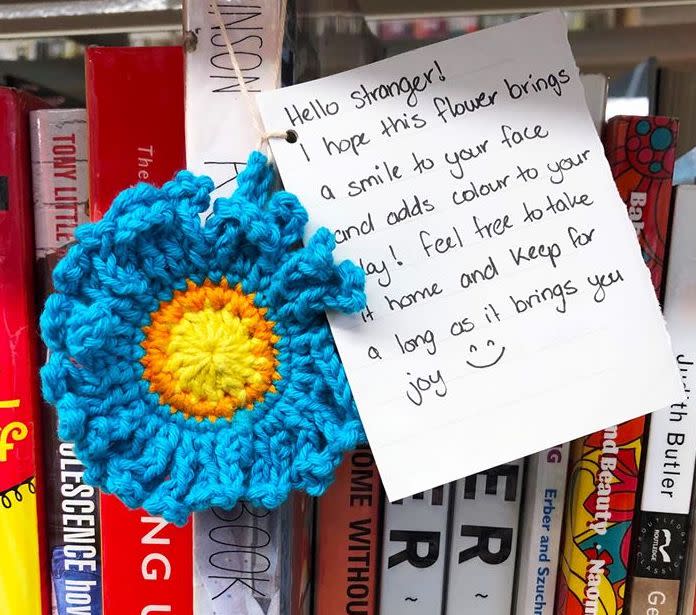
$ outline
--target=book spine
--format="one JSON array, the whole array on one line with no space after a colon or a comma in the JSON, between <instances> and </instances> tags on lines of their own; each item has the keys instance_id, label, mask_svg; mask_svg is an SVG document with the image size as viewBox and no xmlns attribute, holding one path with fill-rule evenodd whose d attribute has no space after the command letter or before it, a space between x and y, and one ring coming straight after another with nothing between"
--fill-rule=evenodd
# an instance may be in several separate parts
<instances>
[{"instance_id":1,"label":"book spine","mask_svg":"<svg viewBox=\"0 0 696 615\"><path fill-rule=\"evenodd\" d=\"M183 52L177 47L121 48L94 48L87 49L87 103L89 126L91 218L99 220L120 191L143 180L159 186L184 167ZM104 615L173 613L182 615L191 613L193 602L192 530L190 521L185 527L177 527L142 510L130 510L113 496L100 494Z\"/></svg>"},{"instance_id":2,"label":"book spine","mask_svg":"<svg viewBox=\"0 0 696 615\"><path fill-rule=\"evenodd\" d=\"M690 511L690 520L687 553L687 559L681 591L679 610L679 615L696 615L696 528L693 527L693 515ZM692 488L692 496L689 511L696 510L696 476ZM692 395L693 391L692 389L688 396Z\"/></svg>"},{"instance_id":3,"label":"book spine","mask_svg":"<svg viewBox=\"0 0 696 615\"><path fill-rule=\"evenodd\" d=\"M671 118L655 116L648 117L628 116L613 117L607 124L604 135L605 150L619 194L626 205L629 217L634 225L645 262L650 271L653 284L659 300L663 298L664 270L671 209L672 183L678 128L678 121Z\"/></svg>"},{"instance_id":4,"label":"book spine","mask_svg":"<svg viewBox=\"0 0 696 615\"><path fill-rule=\"evenodd\" d=\"M552 615L554 606L565 496L570 444L566 443L528 457L527 465L517 573L515 607L515 615Z\"/></svg>"},{"instance_id":5,"label":"book spine","mask_svg":"<svg viewBox=\"0 0 696 615\"><path fill-rule=\"evenodd\" d=\"M232 511L212 510L194 513L195 606L197 615L212 615L231 612L247 615L258 613L308 614L311 604L311 546L313 513L311 502L304 495L296 494L279 509L271 511L240 505ZM185 74L186 156L188 169L195 173L209 175L217 186L211 198L230 195L236 187L236 176L244 167L251 151L259 146L260 138L249 104L243 97L228 54L222 32L209 2L184 1L184 28L186 35ZM270 0L263 0L250 5L228 0L217 0L217 5L249 91L256 92L277 87L280 74L282 35L284 24L280 24L280 3ZM268 566L245 566L236 553L221 548L221 542L234 544L238 540L252 540L259 532L268 541L253 548L260 551L250 561L266 561ZM252 533L247 536L240 527L245 519ZM235 519L240 519L226 526L220 518ZM241 581L234 570L243 570Z\"/></svg>"},{"instance_id":6,"label":"book spine","mask_svg":"<svg viewBox=\"0 0 696 615\"><path fill-rule=\"evenodd\" d=\"M52 586L52 602L55 615L68 615L77 604L85 615L101 615L101 550L99 538L98 494L94 488L83 483L84 466L76 458L71 443L61 443L57 436L57 417L54 409L43 401L42 414L44 423L43 438L46 478L47 536ZM31 111L31 152L36 251L36 296L39 309L53 290L52 277L53 269L72 241L75 227L89 220L87 149L87 118L85 109L58 109ZM41 345L41 364L47 360L47 349ZM79 536L74 532L77 524L80 529Z\"/></svg>"},{"instance_id":7,"label":"book spine","mask_svg":"<svg viewBox=\"0 0 696 615\"><path fill-rule=\"evenodd\" d=\"M205 536L207 540L198 540L195 561L195 613L250 615L310 615L311 597L309 593L311 570L311 526L306 526L310 518L311 500L304 494L294 493L285 506L270 511L239 502L232 510L213 508L195 517L195 538Z\"/></svg>"},{"instance_id":8,"label":"book spine","mask_svg":"<svg viewBox=\"0 0 696 615\"><path fill-rule=\"evenodd\" d=\"M183 9L184 25L187 41L185 59L186 89L186 158L189 171L210 176L217 186L211 197L229 196L236 186L236 177L246 164L249 153L260 145L260 136L248 102L243 96L229 57L221 30L211 8L211 3L198 0L185 0ZM240 66L248 90L253 93L279 87L283 24L280 24L280 3L274 0L259 0L253 3L240 3L235 0L217 0L217 5Z\"/></svg>"},{"instance_id":9,"label":"book spine","mask_svg":"<svg viewBox=\"0 0 696 615\"><path fill-rule=\"evenodd\" d=\"M385 500L382 546L381 580L379 610L380 615L391 615L395 613L407 615L438 615L442 612L447 546L451 485L446 485L391 503Z\"/></svg>"},{"instance_id":10,"label":"book spine","mask_svg":"<svg viewBox=\"0 0 696 615\"><path fill-rule=\"evenodd\" d=\"M564 527L565 534L557 594L556 615L569 615L583 609L589 613L600 604L611 613L622 615L626 596L626 584L638 486L645 418L640 417L624 424L612 426L576 441L571 448L570 473ZM667 235L670 217L671 183L677 127L677 122L668 118L620 116L608 121L604 134L605 150L619 194L626 205L657 295L661 300Z\"/></svg>"},{"instance_id":11,"label":"book spine","mask_svg":"<svg viewBox=\"0 0 696 615\"><path fill-rule=\"evenodd\" d=\"M2 562L0 576L0 614L46 615L50 608L44 525L44 487L41 453L40 397L38 379L38 329L32 293L34 286L33 271L34 247L30 175L29 110L45 106L39 101L7 88L0 88L0 298L0 425L0 546Z\"/></svg>"},{"instance_id":12,"label":"book spine","mask_svg":"<svg viewBox=\"0 0 696 615\"><path fill-rule=\"evenodd\" d=\"M580 78L583 86L586 102L596 130L601 137L604 126L606 111L606 106L608 90L608 80L606 76L601 74L583 74Z\"/></svg>"},{"instance_id":13,"label":"book spine","mask_svg":"<svg viewBox=\"0 0 696 615\"><path fill-rule=\"evenodd\" d=\"M654 607L662 615L677 615L681 582L685 568L689 530L689 513L696 458L696 411L691 400L691 393L696 375L696 314L693 309L693 297L696 290L696 251L694 239L696 232L696 187L691 186L677 190L664 304L664 314L684 386L685 400L653 413L650 419L641 505L633 563L630 597L630 613L643 613Z\"/></svg>"},{"instance_id":14,"label":"book spine","mask_svg":"<svg viewBox=\"0 0 696 615\"><path fill-rule=\"evenodd\" d=\"M284 562L286 568L282 571L286 586L283 595L289 597L289 601L281 611L293 615L312 615L313 581L315 573L313 563L314 535L314 500L305 493L297 492L290 495L289 505L286 509L289 518L288 522L292 532L290 552L285 555Z\"/></svg>"},{"instance_id":15,"label":"book spine","mask_svg":"<svg viewBox=\"0 0 696 615\"><path fill-rule=\"evenodd\" d=\"M381 486L373 455L368 447L362 447L346 455L336 474L336 480L322 497L317 500L317 540L315 560L316 577L315 608L316 613L359 613L363 615L375 615L377 602L376 594L379 562L380 531Z\"/></svg>"},{"instance_id":16,"label":"book spine","mask_svg":"<svg viewBox=\"0 0 696 615\"><path fill-rule=\"evenodd\" d=\"M510 613L512 609L513 588L519 527L524 469L524 459L496 467L458 481L454 483L452 531L448 559L445 610L446 615L454 615L462 613L476 613L480 615L497 615L501 613Z\"/></svg>"},{"instance_id":17,"label":"book spine","mask_svg":"<svg viewBox=\"0 0 696 615\"><path fill-rule=\"evenodd\" d=\"M645 420L643 416L631 421L610 427L573 442L571 449L571 468L568 484L568 493L564 523L564 537L557 595L556 614L587 612L604 608L610 613L622 614L623 609L632 520L634 512L641 451L641 442Z\"/></svg>"}]
</instances>

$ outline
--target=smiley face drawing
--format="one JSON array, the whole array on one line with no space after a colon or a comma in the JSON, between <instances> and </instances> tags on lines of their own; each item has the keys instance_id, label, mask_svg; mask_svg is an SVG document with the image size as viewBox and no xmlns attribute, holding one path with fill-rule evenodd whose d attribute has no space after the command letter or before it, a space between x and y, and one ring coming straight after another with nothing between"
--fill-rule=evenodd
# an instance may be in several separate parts
<instances>
[{"instance_id":1,"label":"smiley face drawing","mask_svg":"<svg viewBox=\"0 0 696 615\"><path fill-rule=\"evenodd\" d=\"M480 364L478 360L476 363L466 359L466 363L470 366L478 369L482 369L494 366L501 360L506 350L504 346L497 352L497 357L493 360L485 364ZM468 351L471 353L471 358L478 358L478 346L471 344ZM486 349L495 347L496 345L494 340L487 339ZM486 353L493 357L493 352L497 351L495 349Z\"/></svg>"}]
</instances>

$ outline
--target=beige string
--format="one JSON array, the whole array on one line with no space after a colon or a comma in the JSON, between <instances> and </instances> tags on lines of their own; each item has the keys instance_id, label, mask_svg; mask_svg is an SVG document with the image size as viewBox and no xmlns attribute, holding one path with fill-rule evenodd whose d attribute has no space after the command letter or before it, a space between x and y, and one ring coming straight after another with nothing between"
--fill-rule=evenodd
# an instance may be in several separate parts
<instances>
[{"instance_id":1,"label":"beige string","mask_svg":"<svg viewBox=\"0 0 696 615\"><path fill-rule=\"evenodd\" d=\"M244 77L216 1L210 3L222 34L235 75L238 80L240 91L249 111L253 124L259 136L259 149L265 145L270 138L287 138L288 132L284 130L267 132L264 129L262 119L254 98L248 90ZM279 50L282 56L282 48L285 29L285 24L287 8L287 0L280 0L280 18L275 49ZM282 58L279 58L274 82L277 89L280 85Z\"/></svg>"}]
</instances>

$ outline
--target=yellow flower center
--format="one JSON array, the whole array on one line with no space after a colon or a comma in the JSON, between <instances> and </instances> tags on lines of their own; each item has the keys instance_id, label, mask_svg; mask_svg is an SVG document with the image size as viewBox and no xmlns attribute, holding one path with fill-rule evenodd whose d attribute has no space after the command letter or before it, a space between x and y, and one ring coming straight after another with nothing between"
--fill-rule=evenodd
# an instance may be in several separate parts
<instances>
[{"instance_id":1,"label":"yellow flower center","mask_svg":"<svg viewBox=\"0 0 696 615\"><path fill-rule=\"evenodd\" d=\"M254 296L243 293L239 285L231 289L224 279L218 286L207 280L200 287L189 281L187 290L175 292L171 301L161 303L160 308L151 315L151 324L143 329L147 337L142 345L147 352L141 361L145 368L143 377L150 382L150 390L159 394L161 402L170 405L172 412L180 411L187 417L216 419L220 417L231 418L239 408L250 408L268 392L275 392L274 381L279 380L276 342L280 339L273 332L274 323L265 318L266 309L254 305Z\"/></svg>"}]
</instances>

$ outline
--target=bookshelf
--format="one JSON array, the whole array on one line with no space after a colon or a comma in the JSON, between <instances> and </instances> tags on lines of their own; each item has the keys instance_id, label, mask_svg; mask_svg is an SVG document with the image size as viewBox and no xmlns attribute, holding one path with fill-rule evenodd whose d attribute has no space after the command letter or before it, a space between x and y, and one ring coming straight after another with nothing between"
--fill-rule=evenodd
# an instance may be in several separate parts
<instances>
[{"instance_id":1,"label":"bookshelf","mask_svg":"<svg viewBox=\"0 0 696 615\"><path fill-rule=\"evenodd\" d=\"M21 2L1 0L0 5L0 39L85 34L167 30L175 31L180 28L182 2L178 0L29 0ZM547 0L422 0L366 0L355 2L327 2L323 0L309 0L303 3L307 11L315 15L338 15L359 12L369 19L398 19L419 16L461 16L487 14L529 13L560 7L567 11L614 9L683 7L696 6L694 0L565 0L558 2Z\"/></svg>"},{"instance_id":2,"label":"bookshelf","mask_svg":"<svg viewBox=\"0 0 696 615\"><path fill-rule=\"evenodd\" d=\"M635 65L647 57L655 57L659 65L684 65L696 62L696 38L691 24L696 21L696 0L565 0L559 3L548 0L407 0L298 0L298 11L308 18L363 16L369 21L408 19L418 17L524 14L554 8L561 8L568 11L598 11L616 9L614 27L585 28L570 32L571 44L579 64L586 72L602 71L610 73ZM181 0L31 0L20 2L0 1L0 40L24 39L46 37L87 37L91 43L96 36L123 33L154 32L180 32L182 19ZM408 50L431 41L400 40L387 42L390 55Z\"/></svg>"},{"instance_id":3,"label":"bookshelf","mask_svg":"<svg viewBox=\"0 0 696 615\"><path fill-rule=\"evenodd\" d=\"M503 20L553 8L562 8L570 13L570 42L579 65L584 73L603 73L612 77L626 73L647 58L654 58L657 67L696 69L696 0L564 0L554 3L549 0L294 0L297 15L310 27L317 26L305 42L312 43L317 57L335 55L336 69L350 68L341 62L368 63L384 51L388 57L441 39L426 36L417 41L410 28L402 38L388 39L377 24L432 17L432 21L461 18L460 24L470 17L479 29L492 25L496 19L475 21L481 14ZM182 0L30 0L13 2L0 0L0 47L27 44L41 47L30 57L0 58L0 75L18 76L75 100L74 106L85 106L85 59L94 54L89 45L138 47L147 61L135 62L144 71L141 90L151 96L164 92L171 93L172 81L164 75L183 75L180 55L168 59L176 65L169 71L153 71L152 50L145 46L181 44ZM315 522L328 533L326 538L314 538L329 544L338 525L331 526L326 519L339 520L346 528L352 523L344 506L336 506L339 496L312 504L298 499L293 510L285 509L267 518L245 509L242 517L226 518L224 511L206 511L196 519L197 529L159 526L156 518L131 515L132 526L126 532L112 533L104 548L127 553L129 558L122 570L108 569L113 578L105 576L104 587L127 587L118 598L127 601L134 595L147 594L154 585L141 588L127 579L126 573L136 575L138 583L144 579L143 562L173 562L178 576L168 585L158 584L162 602L168 600L191 604L193 600L204 602L203 581L194 576L195 592L190 581L193 562L208 562L208 568L199 573L205 579L206 588L225 593L229 570L221 575L218 563L223 562L228 544L217 540L223 534L243 543L260 534L279 536L293 548L282 547L280 539L269 546L287 558L272 565L290 571L295 552L303 562L313 561L316 571L312 581L317 585L335 583L334 595L344 594L340 567L327 579L320 576L340 559L336 550L328 548L322 557L309 554L310 527L287 523L312 517L307 511L315 505ZM91 131L100 124L125 135L131 128L129 117L139 115L146 105L130 96L131 85L119 85L118 76L131 75L137 70L132 67L111 73L107 84L125 99L115 104L108 122L91 121ZM378 479L369 484L371 501L360 514L370 520L372 545L382 544L381 530L386 518ZM344 473L337 482L343 494L351 492L353 475L375 465L364 451L353 451L342 466ZM563 495L553 507L545 501L521 502L523 480L518 481L517 508L510 511L511 525L520 517L520 510L550 506L556 515L555 524L563 523ZM170 126L158 109L172 109L167 100L151 106L159 111L150 117L142 116L143 126L131 131L134 139L154 128L168 133ZM113 498L100 500L100 522L108 528L119 527L118 519L129 513ZM438 510L441 525L447 526L447 498L453 498L457 488L433 489L425 499L433 506L444 506ZM569 443L547 451L547 463L555 464L559 455L568 463ZM75 49L63 55L50 51L51 40L66 42ZM155 140L133 143L132 151L153 153ZM164 547L146 551L142 537L162 531L154 543ZM316 615L335 615L338 607L323 607L314 606ZM356 40L364 35L365 56L355 57ZM372 601L381 581L374 576L370 579ZM353 537L346 534L342 549L348 554ZM183 144L156 149L180 152L183 157ZM685 132L685 142L696 143L696 132ZM139 158L138 166L149 169L152 159ZM308 61L307 80L317 76L310 71L317 68ZM118 611L112 593L108 614ZM564 483L565 467L560 465L558 482ZM106 138L105 151L119 153ZM196 614L207 615L212 613L197 605ZM103 88L102 101L115 95ZM453 27L443 38L461 33ZM183 92L176 91L175 100L184 101ZM590 14L591 18L574 19L581 13ZM601 84L602 96L606 95L606 79ZM690 122L696 124L696 115L689 112ZM180 168L184 162L176 161L172 168ZM127 545L126 538L133 539L137 544ZM265 558L262 544L257 554ZM441 593L441 585L435 585L435 593ZM246 0L237 0L241 4L255 4ZM520 460L519 470L528 472ZM283 600L290 599L290 592L285 592ZM91 144L91 152L100 151ZM189 0L194 4L205 0ZM127 104L135 105L129 112Z\"/></svg>"}]
</instances>

